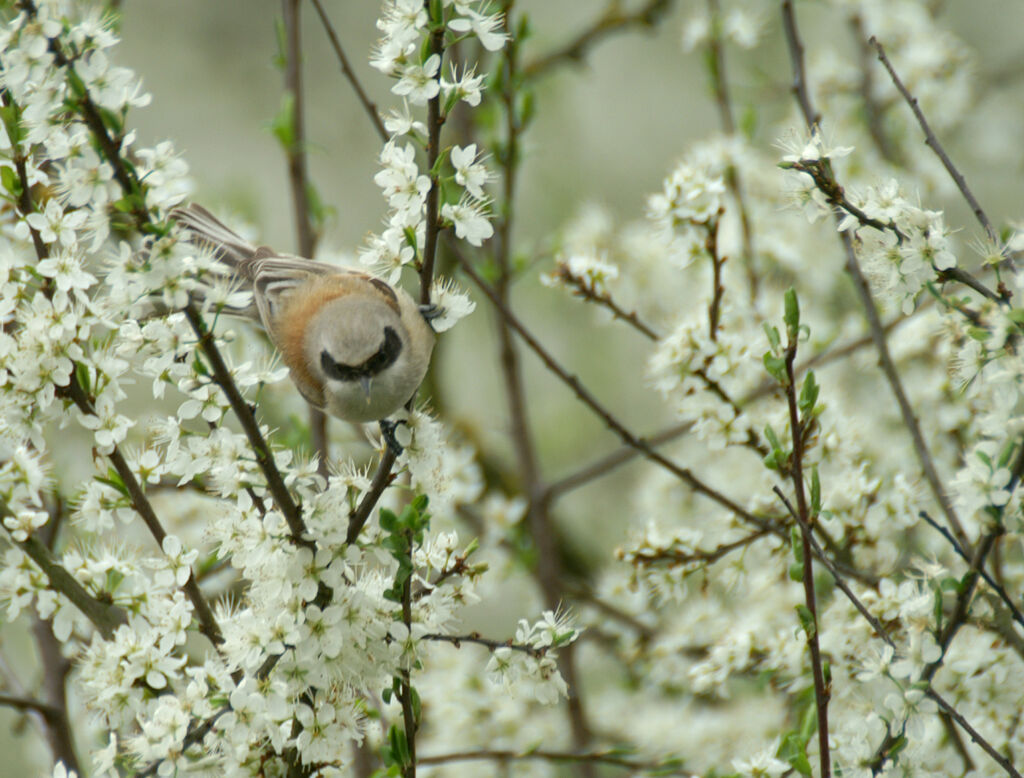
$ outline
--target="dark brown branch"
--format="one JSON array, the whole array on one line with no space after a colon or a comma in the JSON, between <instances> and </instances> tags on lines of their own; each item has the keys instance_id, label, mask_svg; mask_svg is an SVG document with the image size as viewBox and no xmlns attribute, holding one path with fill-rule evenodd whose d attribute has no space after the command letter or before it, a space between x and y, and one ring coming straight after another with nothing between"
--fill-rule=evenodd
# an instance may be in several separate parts
<instances>
[{"instance_id":1,"label":"dark brown branch","mask_svg":"<svg viewBox=\"0 0 1024 778\"><path fill-rule=\"evenodd\" d=\"M0 706L6 707L25 712L34 712L40 714L45 720L56 716L60 713L55 707L45 702L29 698L5 694L0 694Z\"/></svg>"},{"instance_id":2,"label":"dark brown branch","mask_svg":"<svg viewBox=\"0 0 1024 778\"><path fill-rule=\"evenodd\" d=\"M115 446L108 457L119 475L131 500L133 507L143 520L161 547L166 534L141 486L119 449ZM192 570L183 588L193 606L200 624L201 631L217 646L224 640L215 618L195 579ZM68 386L56 386L56 394L65 399L70 399L79 410L88 415L96 416L92 400L81 387L77 379L77 365L75 365ZM19 176L20 191L19 206L23 217L35 211L26 174L25 159L18 149L16 156L16 171ZM49 256L48 248L30 228L37 257L41 261ZM50 47L56 56L63 60L69 72L74 73L62 52L58 40L50 40ZM92 110L97 121L99 117L89 97L88 92L84 92L80 99L83 110ZM28 13L34 15L37 9L29 2L24 5ZM3 101L4 105L9 105L10 101L5 93ZM44 288L44 293L49 297L50 289ZM105 133L101 120L98 127ZM104 634L105 638L110 639L110 634Z\"/></svg>"},{"instance_id":3,"label":"dark brown branch","mask_svg":"<svg viewBox=\"0 0 1024 778\"><path fill-rule=\"evenodd\" d=\"M57 561L49 550L35 538L31 537L24 541L14 541L43 571L47 578L51 587L65 596L96 628L105 640L111 640L115 630L128 622L127 614L119 607L96 599ZM3 513L7 513L7 506L0 506Z\"/></svg>"},{"instance_id":4,"label":"dark brown branch","mask_svg":"<svg viewBox=\"0 0 1024 778\"><path fill-rule=\"evenodd\" d=\"M224 392L249 441L258 464L267 480L267 484L275 503L288 524L294 542L305 545L310 543L305 537L307 531L301 516L301 509L293 499L276 465L271 451L260 430L252 408L246 403L232 377L210 331L192 302L183 310L198 339L199 347L206 357L211 370L213 379Z\"/></svg>"},{"instance_id":5,"label":"dark brown branch","mask_svg":"<svg viewBox=\"0 0 1024 778\"><path fill-rule=\"evenodd\" d=\"M413 698L414 693L411 682L411 669L403 669L400 674L401 680L399 695L406 741L409 759L408 763L402 765L403 778L415 778L417 766L416 749L416 738L418 723ZM407 634L411 634L412 626L412 576L408 575L402 585L402 621L405 625ZM406 530L408 547L408 564L413 565L413 543L411 530Z\"/></svg>"},{"instance_id":6,"label":"dark brown branch","mask_svg":"<svg viewBox=\"0 0 1024 778\"><path fill-rule=\"evenodd\" d=\"M511 436L518 470L528 502L525 524L536 551L536 563L533 573L548 609L556 610L563 596L562 563L549 505L539 498L544 487L537 460L536 446L530 427L520 358L508 321L496 314L498 331L500 363L505 390ZM519 41L513 38L504 46L500 98L504 113L505 127L504 147L498 155L503 171L501 217L496 226L493 249L498 272L494 293L507 310L510 306L510 288L513 276L512 259L512 228L516 212L516 196L520 159L520 137L524 129L517 100L522 80L519 57ZM560 657L560 669L569 687L568 716L574 747L585 748L591 738L591 728L581 701L577 679L574 648L570 646ZM504 4L507 23L512 10L512 1ZM592 778L592 768L583 766L583 778Z\"/></svg>"},{"instance_id":7,"label":"dark brown branch","mask_svg":"<svg viewBox=\"0 0 1024 778\"><path fill-rule=\"evenodd\" d=\"M426 225L422 266L420 270L420 303L429 306L440 229L439 210L440 176L436 168L440 152L440 137L445 118L441 113L441 97L440 93L428 101L427 134L427 169L429 173L431 185L427 194L425 219ZM439 23L436 29L431 32L429 40L430 54L439 56L438 78L440 78L444 52L444 27Z\"/></svg>"},{"instance_id":8,"label":"dark brown branch","mask_svg":"<svg viewBox=\"0 0 1024 778\"><path fill-rule=\"evenodd\" d=\"M354 512L349 517L349 524L345 541L350 544L355 542L369 518L372 511L380 497L394 479L391 471L397 458L396 454L391 446L385 446L385 450L369 489Z\"/></svg>"},{"instance_id":9,"label":"dark brown branch","mask_svg":"<svg viewBox=\"0 0 1024 778\"><path fill-rule=\"evenodd\" d=\"M42 684L46 699L50 705L51 713L43 713L48 740L55 760L63 762L69 773L73 770L82 775L75 746L71 719L68 714L67 690L66 686L68 676L71 670L71 661L64 655L62 645L55 636L51 624L38 619L33 624L33 629L41 667L43 671Z\"/></svg>"},{"instance_id":10,"label":"dark brown branch","mask_svg":"<svg viewBox=\"0 0 1024 778\"><path fill-rule=\"evenodd\" d=\"M324 9L320 0L311 0L311 1L319 16L340 64L342 71L349 82L382 141L388 141L388 134L375 104L370 100L358 79L342 47L339 39Z\"/></svg>"},{"instance_id":11,"label":"dark brown branch","mask_svg":"<svg viewBox=\"0 0 1024 778\"><path fill-rule=\"evenodd\" d=\"M643 452L628 445L624 445L618 449L585 466L570 474L550 483L542 494L544 501L554 501L566 493L593 481L605 475L637 457L641 456ZM651 447L658 447L678 438L690 431L693 426L692 422L687 421L668 428L660 432L644 438Z\"/></svg>"},{"instance_id":12,"label":"dark brown branch","mask_svg":"<svg viewBox=\"0 0 1024 778\"><path fill-rule=\"evenodd\" d=\"M957 710L932 688L929 688L927 694L952 719L970 736L972 741L980 747L1009 775L1013 778L1022 778L1021 774L1009 759L1002 754L967 721Z\"/></svg>"},{"instance_id":13,"label":"dark brown branch","mask_svg":"<svg viewBox=\"0 0 1024 778\"><path fill-rule=\"evenodd\" d=\"M849 22L858 51L858 62L861 76L860 89L862 103L864 107L865 123L868 133L881 156L891 164L902 167L905 163L899 148L893 141L885 129L883 107L875 97L870 47L867 42L861 17L854 13Z\"/></svg>"},{"instance_id":14,"label":"dark brown branch","mask_svg":"<svg viewBox=\"0 0 1024 778\"><path fill-rule=\"evenodd\" d=\"M828 570L837 586L872 627L880 638L884 640L887 644L895 648L895 642L886 629L867 609L846 583L836 565L827 557L814 535L810 525L802 521L800 516L780 488L776 486L773 490L783 503L792 517L798 522L814 552L816 557Z\"/></svg>"},{"instance_id":15,"label":"dark brown branch","mask_svg":"<svg viewBox=\"0 0 1024 778\"><path fill-rule=\"evenodd\" d=\"M804 65L804 48L796 28L796 22L791 0L783 0L782 5L783 26L793 74L793 82L791 86L791 90L800 107L806 122L813 132L815 128L820 128L821 116L815 110L811 101Z\"/></svg>"}]
</instances>

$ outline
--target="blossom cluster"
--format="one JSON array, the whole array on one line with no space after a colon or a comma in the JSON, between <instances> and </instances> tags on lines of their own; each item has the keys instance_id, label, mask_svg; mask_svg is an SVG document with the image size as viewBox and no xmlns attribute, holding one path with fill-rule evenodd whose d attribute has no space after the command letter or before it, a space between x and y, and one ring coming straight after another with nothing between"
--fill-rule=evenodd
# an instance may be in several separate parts
<instances>
[{"instance_id":1,"label":"blossom cluster","mask_svg":"<svg viewBox=\"0 0 1024 778\"><path fill-rule=\"evenodd\" d=\"M449 114L460 101L471 107L480 105L484 76L477 74L474 65L448 60L447 77L443 62L451 45L468 38L475 38L485 51L499 51L508 38L503 29L503 15L476 8L477 3L448 0L436 5L406 0L387 0L377 25L382 34L371 59L372 67L395 80L390 91L403 98L403 109L391 111L385 123L390 136L380 155L381 168L374 180L384 193L390 208L383 233L371 236L361 253L361 261L383 271L396 281L403 267L423 261L428 219L441 220L454 227L457 237L477 247L493 235L485 186L493 177L475 143L447 148L445 153L451 173L443 182L437 167L438 132ZM428 193L441 187L440 212L428 213ZM421 108L433 102L428 124L413 117L410 108ZM417 148L431 155L425 170L417 159Z\"/></svg>"}]
</instances>

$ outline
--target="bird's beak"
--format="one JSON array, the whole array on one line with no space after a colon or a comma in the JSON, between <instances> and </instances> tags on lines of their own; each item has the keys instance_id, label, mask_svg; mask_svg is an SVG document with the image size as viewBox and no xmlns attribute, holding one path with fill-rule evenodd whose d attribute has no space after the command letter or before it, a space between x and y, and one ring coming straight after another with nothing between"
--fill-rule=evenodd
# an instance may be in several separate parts
<instances>
[{"instance_id":1,"label":"bird's beak","mask_svg":"<svg viewBox=\"0 0 1024 778\"><path fill-rule=\"evenodd\" d=\"M360 379L360 384L363 390L366 397L367 404L369 404L371 400L371 378L369 377L365 376Z\"/></svg>"}]
</instances>

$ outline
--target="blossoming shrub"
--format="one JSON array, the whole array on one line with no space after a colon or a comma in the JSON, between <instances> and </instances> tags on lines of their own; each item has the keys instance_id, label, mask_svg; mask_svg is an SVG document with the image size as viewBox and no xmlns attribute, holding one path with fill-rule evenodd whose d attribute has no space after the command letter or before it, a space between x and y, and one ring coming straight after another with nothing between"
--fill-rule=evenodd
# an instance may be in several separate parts
<instances>
[{"instance_id":1,"label":"blossoming shrub","mask_svg":"<svg viewBox=\"0 0 1024 778\"><path fill-rule=\"evenodd\" d=\"M437 353L502 377L490 430L467 428L436 369L416 400L372 446L316 444L296 393L256 328L228 314L252 302L208 254L182 240L169 212L192 196L187 163L170 142L142 148L131 121L150 101L135 73L117 65L117 16L84 0L23 0L5 8L0 41L0 514L3 522L1 703L34 719L20 739L49 747L43 775L604 775L613 770L688 775L1018 775L1024 751L1021 478L1020 256L1024 239L1013 224L994 226L938 138L955 134L974 98L965 74L973 53L922 3L900 0L824 3L858 55L804 37L794 7L711 1L684 21L683 48L703 51L723 131L685 150L634 223L590 205L553 237L514 222L516 188L543 74L583 57L609 33L665 21L666 0L610 8L563 48L532 47L528 14L510 2L384 0L369 60L396 99L380 111L366 100L368 132L379 132L383 225L357 252L362 268L415 288L439 334L493 316L496 353L449 354L441 334ZM792 55L773 80L795 84L785 123L762 128L740 120L725 58L774 40ZM524 377L525 349L615 436L618 446L595 458L570 429L531 426L531 407L548 388ZM532 294L601 311L599 319L572 332L572 357L559 361L551 345L511 286L540 280ZM565 520L560 498L595 486L630 461L628 495L585 502L595 538L581 538ZM619 360L623 334L647 372L619 377L627 408L576 376L577 368ZM296 99L274 125L288 155L304 154ZM540 453L551 437L574 449L574 471L555 478ZM515 246L520 231L546 249L541 273ZM979 224L956 223L942 205L962 195ZM40 678L15 672L29 643ZM506 635L476 631L496 623L516 624Z\"/></svg>"}]
</instances>

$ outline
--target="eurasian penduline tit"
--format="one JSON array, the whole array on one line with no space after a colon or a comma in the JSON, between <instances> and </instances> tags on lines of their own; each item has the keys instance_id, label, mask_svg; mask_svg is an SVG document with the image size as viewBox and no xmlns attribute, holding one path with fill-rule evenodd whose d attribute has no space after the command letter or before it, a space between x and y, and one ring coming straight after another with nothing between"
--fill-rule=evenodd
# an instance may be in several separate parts
<instances>
[{"instance_id":1,"label":"eurasian penduline tit","mask_svg":"<svg viewBox=\"0 0 1024 778\"><path fill-rule=\"evenodd\" d=\"M292 380L306 401L340 419L358 423L384 420L411 399L427 371L435 337L424 312L407 293L371 275L304 258L277 253L268 247L253 247L198 204L172 210L171 216L188 231L190 242L213 253L245 287L251 287L256 305L236 312L259 320L289 369Z\"/></svg>"}]
</instances>

